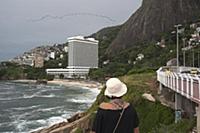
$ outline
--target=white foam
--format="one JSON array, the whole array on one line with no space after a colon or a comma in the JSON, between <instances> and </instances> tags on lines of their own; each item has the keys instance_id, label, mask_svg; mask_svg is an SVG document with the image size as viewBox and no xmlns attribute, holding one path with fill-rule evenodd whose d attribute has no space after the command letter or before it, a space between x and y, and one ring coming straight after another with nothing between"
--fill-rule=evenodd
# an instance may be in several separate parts
<instances>
[{"instance_id":1,"label":"white foam","mask_svg":"<svg viewBox=\"0 0 200 133\"><path fill-rule=\"evenodd\" d=\"M9 91L7 92L0 92L0 95L4 95L13 94L13 92Z\"/></svg>"},{"instance_id":2,"label":"white foam","mask_svg":"<svg viewBox=\"0 0 200 133\"><path fill-rule=\"evenodd\" d=\"M100 91L102 91L97 88L93 88L93 89L86 87L81 87L81 89L85 89L89 91L88 92L84 92L84 94L74 96L76 97L74 98L66 100L69 102L78 103L82 103L91 104L95 101L97 96L100 92Z\"/></svg>"},{"instance_id":3,"label":"white foam","mask_svg":"<svg viewBox=\"0 0 200 133\"><path fill-rule=\"evenodd\" d=\"M35 98L35 97L48 98L56 97L57 96L53 94L45 95L38 94L35 94L31 95L24 95L23 98L28 99Z\"/></svg>"},{"instance_id":4,"label":"white foam","mask_svg":"<svg viewBox=\"0 0 200 133\"><path fill-rule=\"evenodd\" d=\"M47 127L51 126L55 124L57 124L61 122L67 122L67 120L65 118L61 117L57 117L59 116L55 117L49 117L51 118L44 120L46 119L35 120L37 121L32 121L32 123L38 123L42 125L44 125L35 129L33 129L29 132L32 132L40 130Z\"/></svg>"},{"instance_id":5,"label":"white foam","mask_svg":"<svg viewBox=\"0 0 200 133\"><path fill-rule=\"evenodd\" d=\"M16 120L8 125L14 126L12 125L14 125L16 130L15 132L23 133L32 132L43 128L48 127L48 125L47 121L43 119L39 119L39 120L30 121L22 120ZM33 124L42 125L36 129L30 129L29 130L28 125L35 125Z\"/></svg>"},{"instance_id":6,"label":"white foam","mask_svg":"<svg viewBox=\"0 0 200 133\"><path fill-rule=\"evenodd\" d=\"M43 112L55 110L63 108L63 106L59 106L57 107L47 108L41 109L36 110L38 111L42 111Z\"/></svg>"},{"instance_id":7,"label":"white foam","mask_svg":"<svg viewBox=\"0 0 200 133\"><path fill-rule=\"evenodd\" d=\"M8 101L20 99L21 98L16 97L18 98L11 98L5 97L7 98L0 98L0 101Z\"/></svg>"},{"instance_id":8,"label":"white foam","mask_svg":"<svg viewBox=\"0 0 200 133\"><path fill-rule=\"evenodd\" d=\"M92 88L94 89L90 89L91 92L97 95L101 92L101 90L97 88Z\"/></svg>"},{"instance_id":9,"label":"white foam","mask_svg":"<svg viewBox=\"0 0 200 133\"><path fill-rule=\"evenodd\" d=\"M56 96L55 94L52 94L48 95L40 95L39 97L49 98L53 97L57 97Z\"/></svg>"},{"instance_id":10,"label":"white foam","mask_svg":"<svg viewBox=\"0 0 200 133\"><path fill-rule=\"evenodd\" d=\"M81 89L88 90L90 92L95 93L93 94L98 95L99 94L101 90L97 88L84 87L81 87Z\"/></svg>"},{"instance_id":11,"label":"white foam","mask_svg":"<svg viewBox=\"0 0 200 133\"><path fill-rule=\"evenodd\" d=\"M92 103L94 101L90 99L73 99L75 98L67 100L70 102L77 103Z\"/></svg>"},{"instance_id":12,"label":"white foam","mask_svg":"<svg viewBox=\"0 0 200 133\"><path fill-rule=\"evenodd\" d=\"M40 105L36 105L34 106L22 107L12 108L12 109L20 111L25 110L34 109L40 107Z\"/></svg>"},{"instance_id":13,"label":"white foam","mask_svg":"<svg viewBox=\"0 0 200 133\"><path fill-rule=\"evenodd\" d=\"M19 122L18 120L16 127L18 130L19 132L20 130L20 132L25 130L26 129L27 121L25 120L20 120Z\"/></svg>"},{"instance_id":14,"label":"white foam","mask_svg":"<svg viewBox=\"0 0 200 133\"><path fill-rule=\"evenodd\" d=\"M33 129L29 132L31 133L45 128L46 127L48 126L42 126L35 129Z\"/></svg>"},{"instance_id":15,"label":"white foam","mask_svg":"<svg viewBox=\"0 0 200 133\"><path fill-rule=\"evenodd\" d=\"M41 124L44 125L47 123L46 120L42 119L38 119L40 120L36 120L36 122Z\"/></svg>"},{"instance_id":16,"label":"white foam","mask_svg":"<svg viewBox=\"0 0 200 133\"><path fill-rule=\"evenodd\" d=\"M51 117L48 119L47 120L48 125L51 126L58 123L63 122L67 122L67 120L62 117L61 117L55 116L57 117Z\"/></svg>"}]
</instances>

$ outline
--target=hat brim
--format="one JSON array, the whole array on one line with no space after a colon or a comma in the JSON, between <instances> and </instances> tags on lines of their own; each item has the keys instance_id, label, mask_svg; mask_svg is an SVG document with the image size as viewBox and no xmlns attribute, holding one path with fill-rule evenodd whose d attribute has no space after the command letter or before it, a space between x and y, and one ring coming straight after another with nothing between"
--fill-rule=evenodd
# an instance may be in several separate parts
<instances>
[{"instance_id":1,"label":"hat brim","mask_svg":"<svg viewBox=\"0 0 200 133\"><path fill-rule=\"evenodd\" d=\"M104 93L105 96L112 97L121 97L127 93L127 86L124 84L123 83L121 90L119 92L115 93L110 93L106 87L106 89Z\"/></svg>"}]
</instances>

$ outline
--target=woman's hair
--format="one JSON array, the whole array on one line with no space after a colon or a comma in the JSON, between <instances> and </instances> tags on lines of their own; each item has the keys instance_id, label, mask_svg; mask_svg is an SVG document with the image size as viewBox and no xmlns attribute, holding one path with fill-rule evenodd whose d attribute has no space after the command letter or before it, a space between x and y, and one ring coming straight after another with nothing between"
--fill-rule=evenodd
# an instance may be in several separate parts
<instances>
[{"instance_id":1,"label":"woman's hair","mask_svg":"<svg viewBox=\"0 0 200 133\"><path fill-rule=\"evenodd\" d=\"M122 97L123 96L119 97L115 97L113 96L111 97L107 96L105 97L111 100L116 99L121 99Z\"/></svg>"}]
</instances>

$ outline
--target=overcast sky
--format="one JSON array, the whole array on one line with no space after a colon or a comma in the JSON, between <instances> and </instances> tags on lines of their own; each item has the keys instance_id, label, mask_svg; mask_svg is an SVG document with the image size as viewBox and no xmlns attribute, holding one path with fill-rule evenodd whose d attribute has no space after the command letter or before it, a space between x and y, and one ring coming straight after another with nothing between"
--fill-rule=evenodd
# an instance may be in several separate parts
<instances>
[{"instance_id":1,"label":"overcast sky","mask_svg":"<svg viewBox=\"0 0 200 133\"><path fill-rule=\"evenodd\" d=\"M81 35L85 36L93 33L104 27L117 25L121 24L127 20L138 8L141 4L142 0L0 0L0 61L9 59L16 56L21 54L25 51L40 45L48 45L56 43L61 43L66 42L67 38L72 36Z\"/></svg>"}]
</instances>

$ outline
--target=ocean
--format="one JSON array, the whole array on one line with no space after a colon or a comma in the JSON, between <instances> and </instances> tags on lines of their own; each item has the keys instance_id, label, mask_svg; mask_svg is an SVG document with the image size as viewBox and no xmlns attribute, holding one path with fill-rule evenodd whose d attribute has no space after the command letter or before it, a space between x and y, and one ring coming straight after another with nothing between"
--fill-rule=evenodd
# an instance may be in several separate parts
<instances>
[{"instance_id":1,"label":"ocean","mask_svg":"<svg viewBox=\"0 0 200 133\"><path fill-rule=\"evenodd\" d=\"M0 82L0 132L5 133L3 132L10 133L25 133L37 130L46 127L50 126L56 123L62 122L77 112L81 112L87 110L95 100L97 95L99 94L99 89L90 89L85 87L69 86L68 87L59 85L43 85L29 84L25 84L10 82Z\"/></svg>"}]
</instances>

